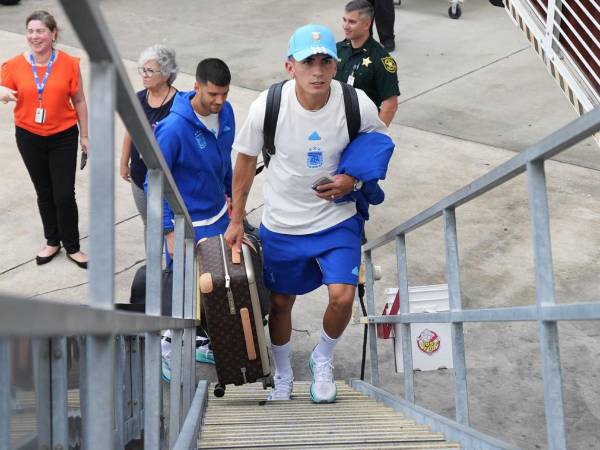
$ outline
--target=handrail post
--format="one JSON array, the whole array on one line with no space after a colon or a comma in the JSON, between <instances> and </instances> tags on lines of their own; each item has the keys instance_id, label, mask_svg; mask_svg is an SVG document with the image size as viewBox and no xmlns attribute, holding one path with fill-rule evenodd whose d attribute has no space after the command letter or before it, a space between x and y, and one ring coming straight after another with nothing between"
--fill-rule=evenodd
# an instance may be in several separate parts
<instances>
[{"instance_id":1,"label":"handrail post","mask_svg":"<svg viewBox=\"0 0 600 450\"><path fill-rule=\"evenodd\" d=\"M126 388L125 384L126 382L126 358L127 346L124 336L117 336L115 339L116 356L115 379L114 394L115 392L115 426L116 430L115 443L115 449L124 450L127 444L125 436L125 399L123 394Z\"/></svg>"},{"instance_id":2,"label":"handrail post","mask_svg":"<svg viewBox=\"0 0 600 450\"><path fill-rule=\"evenodd\" d=\"M51 401L51 373L49 356L50 354L50 340L46 338L37 338L32 340L32 350L34 381L36 404L36 423L38 447L52 449L52 425L51 416L52 412ZM85 426L85 419L86 411L82 411Z\"/></svg>"},{"instance_id":3,"label":"handrail post","mask_svg":"<svg viewBox=\"0 0 600 450\"><path fill-rule=\"evenodd\" d=\"M536 292L536 301L539 315L543 306L555 304L554 280L548 204L544 166L544 160L527 163L528 191L530 209L535 270ZM556 321L543 321L539 319L540 344L543 366L544 398L547 435L549 449L554 450L567 449L566 440L560 359L558 325Z\"/></svg>"},{"instance_id":4,"label":"handrail post","mask_svg":"<svg viewBox=\"0 0 600 450\"><path fill-rule=\"evenodd\" d=\"M183 376L182 367L182 344L183 330L179 329L171 330L171 337L172 341L171 350L171 372L170 395L169 402L170 406L169 435L169 448L173 448L181 425L180 415L181 411L181 385ZM172 317L183 318L184 306L184 241L185 223L183 215L175 215L175 246L174 250L172 294Z\"/></svg>"},{"instance_id":5,"label":"handrail post","mask_svg":"<svg viewBox=\"0 0 600 450\"><path fill-rule=\"evenodd\" d=\"M182 411L183 416L187 415L193 398L193 388L195 385L195 340L196 334L195 327L183 329L183 378L184 376ZM185 239L185 276L184 281L185 285L184 298L184 318L189 319L195 319L196 288L195 277L196 273L195 258L195 237Z\"/></svg>"},{"instance_id":6,"label":"handrail post","mask_svg":"<svg viewBox=\"0 0 600 450\"><path fill-rule=\"evenodd\" d=\"M380 378L378 362L376 323L368 323L368 334L370 353L370 368L371 384L378 387L380 383ZM374 284L373 267L371 251L367 249L364 254L366 273L366 284L367 314L372 317L375 313Z\"/></svg>"},{"instance_id":7,"label":"handrail post","mask_svg":"<svg viewBox=\"0 0 600 450\"><path fill-rule=\"evenodd\" d=\"M89 277L89 306L113 310L114 294L114 117L116 93L115 66L109 61L92 61L91 66L90 99L90 250ZM114 447L114 437L105 431L114 427L114 399L112 394L114 379L114 340L112 336L91 336L86 339L87 373L85 382L88 396L87 403L84 407L83 419L86 423L87 436L84 436L85 448L89 450L100 450Z\"/></svg>"},{"instance_id":8,"label":"handrail post","mask_svg":"<svg viewBox=\"0 0 600 450\"><path fill-rule=\"evenodd\" d=\"M69 439L68 430L68 406L67 402L68 390L67 351L67 337L52 338L50 344L51 390L52 430L52 442L53 448L68 448Z\"/></svg>"},{"instance_id":9,"label":"handrail post","mask_svg":"<svg viewBox=\"0 0 600 450\"><path fill-rule=\"evenodd\" d=\"M404 398L411 403L415 403L414 388L414 378L412 354L411 327L411 323L403 323L400 325L401 333L401 341L403 356L404 395ZM397 262L397 270L400 306L400 313L403 314L409 313L409 290L407 268L407 259L405 235L401 234L395 238Z\"/></svg>"},{"instance_id":10,"label":"handrail post","mask_svg":"<svg viewBox=\"0 0 600 450\"><path fill-rule=\"evenodd\" d=\"M156 169L148 169L148 181L147 210L147 260L146 293L146 315L160 316L161 312L163 228L163 173ZM150 450L158 450L160 445L161 386L160 381L161 363L160 332L146 332L145 338L144 395L144 448Z\"/></svg>"},{"instance_id":11,"label":"handrail post","mask_svg":"<svg viewBox=\"0 0 600 450\"><path fill-rule=\"evenodd\" d=\"M11 447L10 431L11 429L11 390L12 360L11 353L12 343L8 340L1 340L0 343L0 448L7 449Z\"/></svg>"},{"instance_id":12,"label":"handrail post","mask_svg":"<svg viewBox=\"0 0 600 450\"><path fill-rule=\"evenodd\" d=\"M451 322L451 333L453 345L452 349L454 366L454 389L455 411L456 421L462 425L469 426L470 421L469 416L469 406L468 395L466 362L464 341L463 322ZM458 250L457 234L455 210L452 208L446 208L443 213L448 281L450 309L451 312L462 310L462 304L460 278L460 270Z\"/></svg>"},{"instance_id":13,"label":"handrail post","mask_svg":"<svg viewBox=\"0 0 600 450\"><path fill-rule=\"evenodd\" d=\"M142 419L142 415L143 411L142 406L142 389L143 381L142 358L142 353L141 337L137 336L132 336L131 349L131 380L132 392L131 396L132 406L132 416L134 420L134 424L132 436L133 439L141 439L143 426Z\"/></svg>"}]
</instances>

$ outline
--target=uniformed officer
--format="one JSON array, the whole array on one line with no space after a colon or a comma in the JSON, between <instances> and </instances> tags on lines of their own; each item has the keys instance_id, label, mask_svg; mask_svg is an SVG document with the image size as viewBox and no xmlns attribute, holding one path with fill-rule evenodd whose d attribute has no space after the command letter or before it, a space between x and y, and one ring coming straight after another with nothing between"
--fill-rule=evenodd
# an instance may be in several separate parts
<instances>
[{"instance_id":1,"label":"uniformed officer","mask_svg":"<svg viewBox=\"0 0 600 450\"><path fill-rule=\"evenodd\" d=\"M335 79L345 82L363 90L376 105L379 109L379 117L388 127L397 112L399 91L396 62L384 48L370 36L369 30L373 19L374 10L368 0L352 0L346 5L343 20L343 27L346 39L337 43L337 51L339 60Z\"/></svg>"}]
</instances>

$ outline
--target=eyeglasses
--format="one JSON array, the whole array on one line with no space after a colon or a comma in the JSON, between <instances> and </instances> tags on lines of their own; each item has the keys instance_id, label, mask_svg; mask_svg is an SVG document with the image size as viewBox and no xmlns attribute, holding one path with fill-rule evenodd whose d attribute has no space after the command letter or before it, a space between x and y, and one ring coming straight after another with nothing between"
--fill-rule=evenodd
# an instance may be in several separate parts
<instances>
[{"instance_id":1,"label":"eyeglasses","mask_svg":"<svg viewBox=\"0 0 600 450\"><path fill-rule=\"evenodd\" d=\"M142 67L138 67L137 69L140 76L144 76L151 77L155 75L160 73L160 70L156 70L148 68Z\"/></svg>"}]
</instances>

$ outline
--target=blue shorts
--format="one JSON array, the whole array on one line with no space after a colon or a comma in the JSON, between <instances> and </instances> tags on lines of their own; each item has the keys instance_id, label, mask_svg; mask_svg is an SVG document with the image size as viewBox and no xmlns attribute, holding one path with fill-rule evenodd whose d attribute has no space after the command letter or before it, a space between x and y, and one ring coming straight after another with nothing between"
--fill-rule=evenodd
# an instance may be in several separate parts
<instances>
[{"instance_id":1,"label":"blue shorts","mask_svg":"<svg viewBox=\"0 0 600 450\"><path fill-rule=\"evenodd\" d=\"M264 261L263 272L266 286L275 293L291 295L302 295L314 290L323 284L357 284L361 253L361 234L364 222L358 216L354 216L330 228L313 234L301 235L292 235L273 232L261 225L260 230L260 237L262 241Z\"/></svg>"}]
</instances>

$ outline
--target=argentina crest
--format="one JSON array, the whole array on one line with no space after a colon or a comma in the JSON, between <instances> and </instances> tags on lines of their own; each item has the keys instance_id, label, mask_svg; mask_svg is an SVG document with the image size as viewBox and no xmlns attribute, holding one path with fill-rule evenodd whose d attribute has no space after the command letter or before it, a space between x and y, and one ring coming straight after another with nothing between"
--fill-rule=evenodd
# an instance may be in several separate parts
<instances>
[{"instance_id":1,"label":"argentina crest","mask_svg":"<svg viewBox=\"0 0 600 450\"><path fill-rule=\"evenodd\" d=\"M195 131L195 138L197 145L200 150L204 150L207 146L207 144L206 140L202 131L198 129L198 130Z\"/></svg>"},{"instance_id":2,"label":"argentina crest","mask_svg":"<svg viewBox=\"0 0 600 450\"><path fill-rule=\"evenodd\" d=\"M307 167L312 168L318 168L322 166L324 161L323 154L321 148L315 146L315 147L310 148L307 154Z\"/></svg>"}]
</instances>

